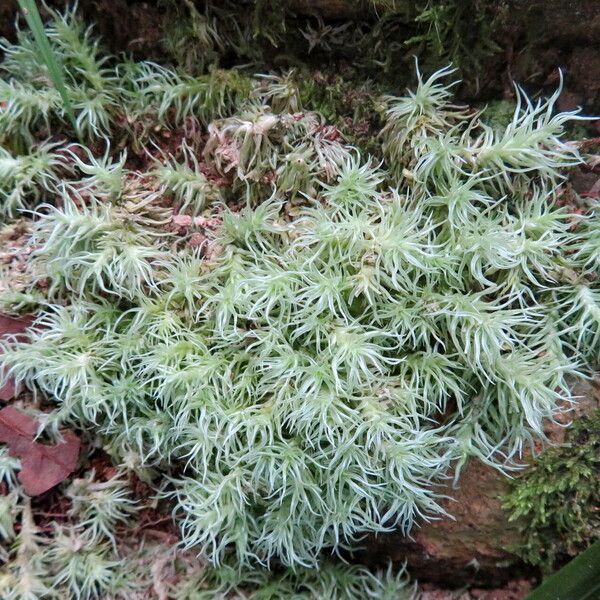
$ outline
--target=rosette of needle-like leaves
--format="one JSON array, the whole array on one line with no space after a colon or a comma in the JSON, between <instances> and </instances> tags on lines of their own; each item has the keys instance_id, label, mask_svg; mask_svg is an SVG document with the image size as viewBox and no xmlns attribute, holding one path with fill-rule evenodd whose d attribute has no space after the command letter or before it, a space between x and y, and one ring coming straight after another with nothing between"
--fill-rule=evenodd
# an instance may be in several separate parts
<instances>
[{"instance_id":1,"label":"rosette of needle-like leaves","mask_svg":"<svg viewBox=\"0 0 600 600\"><path fill-rule=\"evenodd\" d=\"M122 297L131 298L137 295L144 295L155 286L153 264L161 255L161 250L156 247L155 240L166 234L157 227L161 224L156 214L149 214L149 203L153 198L152 194L136 198L137 203L126 203L119 205L99 201L92 197L85 201L80 190L66 184L60 192L62 207L43 205L38 208L32 241L39 246L40 264L44 264L39 272L40 276L51 280L50 295L58 294L67 289L83 297L96 294L115 294Z\"/></svg>"},{"instance_id":2,"label":"rosette of needle-like leaves","mask_svg":"<svg viewBox=\"0 0 600 600\"><path fill-rule=\"evenodd\" d=\"M11 140L22 138L32 142L31 132L40 128L50 129L50 123L56 112L60 110L60 95L55 89L51 88L35 90L23 83L13 79L0 79L0 100L3 104L3 108L0 112L0 139L4 144Z\"/></svg>"},{"instance_id":3,"label":"rosette of needle-like leaves","mask_svg":"<svg viewBox=\"0 0 600 600\"><path fill-rule=\"evenodd\" d=\"M426 139L435 138L445 133L460 121L466 119L466 110L451 103L452 95L451 86L445 85L443 79L457 70L449 67L439 70L424 81L416 62L416 68L418 83L415 91L408 91L407 97L386 97L387 107L385 115L386 122L381 134L383 138L383 150L396 177L400 178L405 168L419 159L425 150L423 144Z\"/></svg>"},{"instance_id":4,"label":"rosette of needle-like leaves","mask_svg":"<svg viewBox=\"0 0 600 600\"><path fill-rule=\"evenodd\" d=\"M418 597L416 586L409 584L404 568L395 573L391 568L374 572L359 566L326 562L317 570L300 568L288 569L281 573L274 574L266 570L239 571L230 565L226 565L213 569L200 569L198 574L194 573L172 592L175 600L192 600L196 598L207 599L218 597L228 600L236 600L243 597L249 600L272 600L293 598L297 600L312 600L318 598L327 598L333 600L360 600L366 598L385 600L413 600Z\"/></svg>"},{"instance_id":5,"label":"rosette of needle-like leaves","mask_svg":"<svg viewBox=\"0 0 600 600\"><path fill-rule=\"evenodd\" d=\"M54 589L59 589L69 597L85 600L91 600L107 595L115 597L123 597L124 590L120 589L127 572L116 573L119 563L110 554L110 545L103 543L97 543L87 531L79 531L73 527L57 527L56 533L46 551L44 557L50 573L46 573L46 579L51 582Z\"/></svg>"},{"instance_id":6,"label":"rosette of needle-like leaves","mask_svg":"<svg viewBox=\"0 0 600 600\"><path fill-rule=\"evenodd\" d=\"M274 192L277 196L290 198L315 190L315 184L320 180L330 181L350 155L351 148L345 144L336 129L327 127L319 115L314 112L274 114L268 105L250 104L239 115L211 123L208 129L210 135L204 150L204 158L220 175L233 177L233 192L244 193L248 203L255 204Z\"/></svg>"},{"instance_id":7,"label":"rosette of needle-like leaves","mask_svg":"<svg viewBox=\"0 0 600 600\"><path fill-rule=\"evenodd\" d=\"M219 197L219 192L215 185L210 183L206 176L202 173L198 160L192 148L184 141L178 153L182 160L177 160L173 155L161 157L161 160L156 159L156 167L152 173L161 185L164 192L171 192L179 203L179 211L183 213L188 209L194 214L201 212L205 207Z\"/></svg>"},{"instance_id":8,"label":"rosette of needle-like leaves","mask_svg":"<svg viewBox=\"0 0 600 600\"><path fill-rule=\"evenodd\" d=\"M226 71L214 70L207 74L193 77L181 72L173 70L151 62L124 63L119 70L128 101L128 108L133 117L154 112L161 122L181 124L190 118L196 118L205 124L217 118L226 116L242 104L251 92L251 80L234 70Z\"/></svg>"},{"instance_id":9,"label":"rosette of needle-like leaves","mask_svg":"<svg viewBox=\"0 0 600 600\"><path fill-rule=\"evenodd\" d=\"M358 600L365 597L383 600L413 600L418 597L416 585L410 584L403 568L394 571L390 568L372 571L360 566L326 561L319 570L301 568L281 570L275 574L265 569L241 569L233 563L212 567L188 553L175 550L168 544L145 539L140 543L130 539L117 550L105 543L92 540L88 531L78 526L55 524L41 539L33 523L29 507L25 504L23 511L27 521L18 535L16 557L12 556L7 566L0 568L0 591L7 600L45 600L56 597L83 600L105 599L128 600L162 594L175 600L209 600L213 598L258 600L330 598L334 600Z\"/></svg>"},{"instance_id":10,"label":"rosette of needle-like leaves","mask_svg":"<svg viewBox=\"0 0 600 600\"><path fill-rule=\"evenodd\" d=\"M294 78L295 74L293 70L281 76L275 75L260 75L259 84L254 91L254 95L262 100L261 101L271 106L272 110L277 113L298 113L302 108L299 88Z\"/></svg>"},{"instance_id":11,"label":"rosette of needle-like leaves","mask_svg":"<svg viewBox=\"0 0 600 600\"><path fill-rule=\"evenodd\" d=\"M12 216L39 200L43 193L47 195L56 192L59 180L59 171L68 171L64 155L59 154L54 151L58 144L44 143L32 148L27 155L14 155L0 145L0 210L4 215Z\"/></svg>"},{"instance_id":12,"label":"rosette of needle-like leaves","mask_svg":"<svg viewBox=\"0 0 600 600\"><path fill-rule=\"evenodd\" d=\"M444 85L441 79L454 71L443 68L425 81L419 73L417 89L407 98L388 98L390 107L386 114L386 123L382 132L384 153L397 180L404 176L424 184L428 192L455 184L456 178L480 177L479 187L499 197L524 192L532 182L532 177L540 176L545 185L553 188L560 177L559 169L576 165L581 160L576 146L560 139L566 122L587 118L578 115L578 110L554 114L554 107L562 89L562 83L551 97L533 102L519 86L515 86L517 103L512 120L503 130L489 126L476 114L471 116L450 103L450 86Z\"/></svg>"},{"instance_id":13,"label":"rosette of needle-like leaves","mask_svg":"<svg viewBox=\"0 0 600 600\"><path fill-rule=\"evenodd\" d=\"M562 90L562 74L561 83L555 92L551 97L533 102L519 86L515 86L517 102L513 118L504 130L495 129L479 121L477 135L467 147L467 162L472 164L474 169L485 172L491 172L494 176L491 180L501 192L510 192L520 180L514 175L525 174L538 174L551 186L559 176L557 170L579 164L581 160L576 144L569 143L560 139L566 122L585 118L578 115L579 109L555 114L553 109ZM469 130L469 135L473 137L473 132Z\"/></svg>"},{"instance_id":14,"label":"rosette of needle-like leaves","mask_svg":"<svg viewBox=\"0 0 600 600\"><path fill-rule=\"evenodd\" d=\"M597 232L600 227L600 204L596 202L592 206L589 214L583 221L579 229L580 234L576 242L575 251L576 249L575 259L583 268L586 276L590 279L595 279L600 273L600 241L596 235Z\"/></svg>"},{"instance_id":15,"label":"rosette of needle-like leaves","mask_svg":"<svg viewBox=\"0 0 600 600\"><path fill-rule=\"evenodd\" d=\"M95 541L103 537L115 542L114 531L116 525L126 523L137 510L136 502L133 498L129 489L128 482L118 474L105 481L95 481L94 472L92 471L84 477L75 479L68 488L66 495L72 501L71 513L76 516L79 525L87 530L91 540Z\"/></svg>"},{"instance_id":16,"label":"rosette of needle-like leaves","mask_svg":"<svg viewBox=\"0 0 600 600\"><path fill-rule=\"evenodd\" d=\"M65 186L60 207L38 209L34 240L41 246L32 259L39 272L56 280L55 291L76 291L72 304L48 306L32 329L31 342L5 343L1 360L7 374L52 397L58 408L53 419L95 428L113 455L139 469L153 468L162 497L172 500L185 547L203 552L217 565L234 557L239 564L280 562L292 566L315 567L324 548L340 551L368 532L408 531L416 519L437 513L436 485L453 463L474 455L499 468L508 464L534 437L543 435L542 421L573 400L565 380L583 368L596 340L594 314L585 308L588 297L567 292L574 280L597 296L595 223L556 205L558 168L579 160L576 150L556 137L571 114L551 116L553 100L518 107L511 126L492 137L476 115L469 119L453 106L443 72L421 81L416 92L399 101L384 131L387 164L379 165L344 145L314 113L275 114L267 106L247 105L240 114L211 124L204 159L224 177L232 175L235 200L246 193L246 206L233 203L219 212L223 224L209 241L214 250L207 259L192 250L173 251L162 228L166 210L152 191L95 196L100 170L81 181ZM286 171L294 152L303 157L292 174ZM574 341L577 322L586 323L586 334Z\"/></svg>"},{"instance_id":17,"label":"rosette of needle-like leaves","mask_svg":"<svg viewBox=\"0 0 600 600\"><path fill-rule=\"evenodd\" d=\"M44 33L66 76L66 91L73 107L77 135L83 138L89 138L108 132L118 105L119 90L114 70L106 65L111 56L100 54L99 42L92 35L91 29L86 29L73 8L63 14L51 11L52 19L45 27ZM16 135L30 141L32 132L40 126L51 128L54 122L69 126L69 116L57 90L48 85L49 80L45 65L40 59L30 32L19 31L17 45L4 40L0 44L5 56L0 69L6 76L0 84L0 99L8 104L0 119L0 139Z\"/></svg>"},{"instance_id":18,"label":"rosette of needle-like leaves","mask_svg":"<svg viewBox=\"0 0 600 600\"><path fill-rule=\"evenodd\" d=\"M114 162L111 155L111 147L109 141L105 139L106 145L104 154L100 157L95 157L89 149L81 145L73 144L67 151L73 166L83 176L77 180L77 189L83 191L91 193L96 198L111 201L117 201L123 193L125 171L124 167L127 157L125 152Z\"/></svg>"},{"instance_id":19,"label":"rosette of needle-like leaves","mask_svg":"<svg viewBox=\"0 0 600 600\"><path fill-rule=\"evenodd\" d=\"M0 449L0 482L5 482L11 490L16 484L16 474L20 467L20 459L10 456L8 448L5 447Z\"/></svg>"}]
</instances>

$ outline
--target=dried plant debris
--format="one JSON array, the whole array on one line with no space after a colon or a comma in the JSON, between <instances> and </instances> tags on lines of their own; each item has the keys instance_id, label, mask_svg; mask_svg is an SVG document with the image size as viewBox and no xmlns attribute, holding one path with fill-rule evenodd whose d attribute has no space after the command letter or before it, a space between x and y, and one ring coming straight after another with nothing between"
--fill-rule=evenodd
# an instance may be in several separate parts
<instances>
[{"instance_id":1,"label":"dried plant debris","mask_svg":"<svg viewBox=\"0 0 600 600\"><path fill-rule=\"evenodd\" d=\"M529 444L543 436L543 424L574 401L566 378L593 372L600 334L600 213L590 198L560 201L565 170L582 162L579 148L561 138L567 123L583 119L576 111L555 114L557 95L535 101L517 88L519 101L507 125L491 127L483 115L453 103L453 69L418 76L417 88L401 96L372 96L381 124L367 145L356 146L318 110L308 110L293 73L248 76L239 71L211 70L196 76L150 62L136 63L109 57L71 10L47 24L49 38L67 66L77 125L74 130L45 78L26 32L15 46L3 42L0 137L8 177L2 179L0 206L8 228L17 214L26 221L26 251L20 259L24 286L3 299L9 310L37 309L28 339L3 339L0 363L5 375L44 402L43 427L53 437L65 428L82 434L82 471L48 496L60 509L35 513L11 440L0 458L2 482L0 533L5 541L0 589L9 600L53 598L175 598L412 598L415 592L402 571L372 572L325 559L355 546L366 533L409 532L416 521L440 515L437 484L474 456L501 469L512 467ZM102 447L116 467L93 466ZM361 129L364 115L357 113L345 125ZM163 519L171 511L180 542ZM218 44L208 25L207 43Z\"/></svg>"}]
</instances>

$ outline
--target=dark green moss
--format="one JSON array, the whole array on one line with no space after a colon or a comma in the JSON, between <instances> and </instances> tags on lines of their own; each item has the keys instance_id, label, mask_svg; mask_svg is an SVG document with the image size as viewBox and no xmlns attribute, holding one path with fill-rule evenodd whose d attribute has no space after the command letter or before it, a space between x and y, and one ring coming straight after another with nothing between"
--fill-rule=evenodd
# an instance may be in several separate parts
<instances>
[{"instance_id":1,"label":"dark green moss","mask_svg":"<svg viewBox=\"0 0 600 600\"><path fill-rule=\"evenodd\" d=\"M341 131L347 141L372 155L380 154L380 143L377 139L378 133L381 129L381 89L370 81L359 83L339 75L326 75L320 72L309 72L297 77L297 83L302 106L307 110L314 111L322 115L327 122L332 123Z\"/></svg>"},{"instance_id":2,"label":"dark green moss","mask_svg":"<svg viewBox=\"0 0 600 600\"><path fill-rule=\"evenodd\" d=\"M514 101L506 100L494 100L482 107L484 111L482 117L484 122L495 129L504 129L509 124L513 117L515 112L516 104Z\"/></svg>"},{"instance_id":3,"label":"dark green moss","mask_svg":"<svg viewBox=\"0 0 600 600\"><path fill-rule=\"evenodd\" d=\"M413 17L418 30L417 35L407 41L407 45L413 47L428 62L433 62L435 66L441 63L451 63L459 69L463 75L476 85L485 60L500 51L497 38L506 9L504 2L491 2L487 0L430 0L426 2L416 3L417 14Z\"/></svg>"},{"instance_id":4,"label":"dark green moss","mask_svg":"<svg viewBox=\"0 0 600 600\"><path fill-rule=\"evenodd\" d=\"M545 451L523 475L514 480L511 491L506 498L505 506L510 512L512 521L516 520L523 526L524 542L510 550L529 563L548 571L585 549L600 533L600 410L590 417L582 419L575 423L569 433L565 444Z\"/></svg>"},{"instance_id":5,"label":"dark green moss","mask_svg":"<svg viewBox=\"0 0 600 600\"><path fill-rule=\"evenodd\" d=\"M339 74L341 68L353 70L356 78L370 78L390 88L392 93L401 93L412 70L413 57L417 56L425 69L435 69L452 62L459 70L461 76L472 90L478 88L479 77L486 60L500 52L498 43L506 3L489 0L423 0L416 2L405 0L362 1L362 10L352 6L346 14L327 18L295 11L295 2L287 0L208 0L194 3L188 0L161 0L166 9L165 26L166 51L176 62L190 70L201 70L211 63L224 67L249 62L256 68L286 68L303 66Z\"/></svg>"}]
</instances>

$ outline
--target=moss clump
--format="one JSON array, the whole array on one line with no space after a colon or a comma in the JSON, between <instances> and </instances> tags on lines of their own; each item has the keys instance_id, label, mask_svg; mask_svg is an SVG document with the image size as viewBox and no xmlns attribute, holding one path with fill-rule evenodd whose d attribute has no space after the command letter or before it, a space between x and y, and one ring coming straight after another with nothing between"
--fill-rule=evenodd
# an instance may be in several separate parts
<instances>
[{"instance_id":1,"label":"moss clump","mask_svg":"<svg viewBox=\"0 0 600 600\"><path fill-rule=\"evenodd\" d=\"M506 499L505 505L511 513L511 520L518 520L524 531L524 542L510 549L530 564L540 566L545 570L550 570L559 563L581 552L592 541L600 535L600 513L598 509L600 502L600 410L590 417L579 419L568 433L565 444L546 450L523 475L512 482L512 489Z\"/></svg>"},{"instance_id":2,"label":"moss clump","mask_svg":"<svg viewBox=\"0 0 600 600\"><path fill-rule=\"evenodd\" d=\"M251 63L283 68L310 67L338 72L340 66L350 70L357 81L369 77L383 84L397 86L398 82L406 83L411 71L406 66L416 54L428 70L450 63L459 68L471 91L478 91L480 75L484 67L501 49L497 43L506 11L506 3L487 0L424 0L416 2L404 0L360 1L348 2L347 14L331 16L325 20L318 13L306 15L306 10L298 10L297 3L279 0L207 0L200 2L162 0L166 11L164 22L164 48L177 64L200 73L209 65L227 66L242 63Z\"/></svg>"},{"instance_id":3,"label":"moss clump","mask_svg":"<svg viewBox=\"0 0 600 600\"><path fill-rule=\"evenodd\" d=\"M23 168L0 197L6 218L28 206L33 250L26 260L34 283L46 295L27 339L4 341L0 361L3 372L47 399L53 412L39 416L48 429L77 428L112 456L122 477L99 482L88 475L65 490L74 520L47 544L59 548L37 558L36 539L25 540L23 553L7 550L7 572L20 574L21 560L46 586L45 571L75 597L102 597L114 582L109 532L142 513L147 504L125 489L132 472L149 485L145 495L174 517L184 547L211 563L209 574L231 563L244 581L261 581L269 566L293 587L266 597L290 597L299 586L319 598L396 597L406 589L403 578L371 577L352 569L347 587L339 575L330 587L324 552L344 552L368 534L411 529L416 520L440 513L436 484L472 455L501 468L543 431L543 423L572 398L566 378L596 360L600 330L600 211L594 206L587 219L558 202L563 169L582 163L577 148L560 139L566 124L582 117L553 111L558 94L533 103L521 91L513 117L504 128L492 128L478 115L454 104L450 67L424 78L417 70L417 87L402 97L367 95L381 110L374 156L350 144L323 115L306 108L301 85L289 74L270 73L254 77L213 67L198 75L147 62L135 63L106 56L72 12L47 26L53 47L70 70L69 92L79 91L75 131L56 105L40 121L30 109L48 93L43 80L26 78L39 67L28 36L9 46L0 93L7 93L0 133L7 161L16 160L15 136L47 171L46 176ZM348 91L343 85L321 104L335 117ZM101 544L93 579L79 581L95 544ZM75 132L83 143L40 147L36 140L72 138ZM357 126L361 113L348 112L348 127ZM28 93L11 97L17 86Z\"/></svg>"},{"instance_id":4,"label":"moss clump","mask_svg":"<svg viewBox=\"0 0 600 600\"><path fill-rule=\"evenodd\" d=\"M488 103L485 105L483 117L486 123L493 128L499 130L506 128L514 116L515 106L515 102L507 100L497 100Z\"/></svg>"}]
</instances>

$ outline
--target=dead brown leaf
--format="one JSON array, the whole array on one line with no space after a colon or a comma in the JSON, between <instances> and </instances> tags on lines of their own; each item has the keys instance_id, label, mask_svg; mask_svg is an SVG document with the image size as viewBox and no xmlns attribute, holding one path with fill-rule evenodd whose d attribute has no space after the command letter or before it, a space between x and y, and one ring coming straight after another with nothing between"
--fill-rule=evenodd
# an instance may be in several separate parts
<instances>
[{"instance_id":1,"label":"dead brown leaf","mask_svg":"<svg viewBox=\"0 0 600 600\"><path fill-rule=\"evenodd\" d=\"M0 442L6 443L9 447L9 455L21 458L21 470L18 477L26 493L31 496L40 495L66 479L76 469L80 448L80 438L71 431L62 432L63 440L55 445L42 444L34 440L38 427L38 422L33 418L11 406L0 409Z\"/></svg>"}]
</instances>

